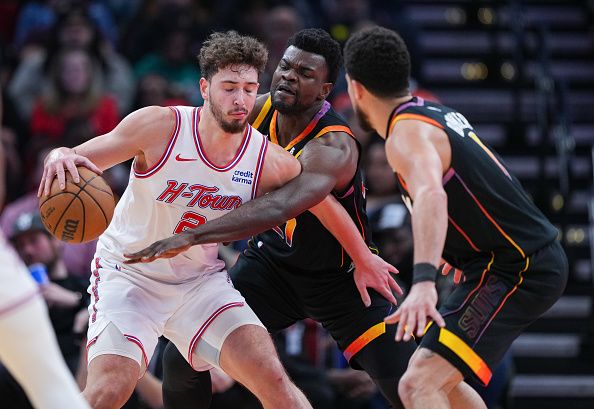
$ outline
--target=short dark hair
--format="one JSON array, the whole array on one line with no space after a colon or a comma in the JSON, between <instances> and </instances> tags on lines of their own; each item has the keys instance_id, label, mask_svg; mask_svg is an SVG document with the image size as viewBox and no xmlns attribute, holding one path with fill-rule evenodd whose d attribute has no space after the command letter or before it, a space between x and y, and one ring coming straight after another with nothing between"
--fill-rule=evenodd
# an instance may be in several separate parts
<instances>
[{"instance_id":1,"label":"short dark hair","mask_svg":"<svg viewBox=\"0 0 594 409\"><path fill-rule=\"evenodd\" d=\"M394 31L381 27L374 27L359 31L350 37L345 46L345 67L349 76L363 85L372 93L380 97L398 97L406 95L409 87L410 67L410 57L406 45L400 36Z\"/></svg>"},{"instance_id":2,"label":"short dark hair","mask_svg":"<svg viewBox=\"0 0 594 409\"><path fill-rule=\"evenodd\" d=\"M235 30L225 32L213 32L204 43L198 56L201 73L201 75L209 81L219 70L235 65L247 65L256 68L259 74L263 72L267 62L268 56L268 52L265 46L255 38L238 34Z\"/></svg>"},{"instance_id":3,"label":"short dark hair","mask_svg":"<svg viewBox=\"0 0 594 409\"><path fill-rule=\"evenodd\" d=\"M314 28L308 28L300 31L293 35L287 42L287 47L292 46L304 51L320 55L324 57L328 70L328 82L335 83L341 66L342 58L341 48L339 43L331 37L329 33L322 29Z\"/></svg>"}]
</instances>

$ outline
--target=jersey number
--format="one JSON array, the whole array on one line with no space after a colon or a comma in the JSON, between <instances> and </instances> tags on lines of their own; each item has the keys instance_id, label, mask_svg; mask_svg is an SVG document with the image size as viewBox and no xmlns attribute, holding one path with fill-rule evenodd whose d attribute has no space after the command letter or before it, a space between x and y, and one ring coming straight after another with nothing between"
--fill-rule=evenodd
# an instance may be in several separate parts
<instances>
[{"instance_id":1,"label":"jersey number","mask_svg":"<svg viewBox=\"0 0 594 409\"><path fill-rule=\"evenodd\" d=\"M178 234L186 230L194 228L206 223L207 221L206 217L194 212L188 211L183 214L180 220L174 230L173 234Z\"/></svg>"},{"instance_id":2,"label":"jersey number","mask_svg":"<svg viewBox=\"0 0 594 409\"><path fill-rule=\"evenodd\" d=\"M296 228L297 222L295 218L294 218L287 221L285 225L284 232L279 226L272 228L281 238L285 240L286 244L290 247L292 247L294 232Z\"/></svg>"}]
</instances>

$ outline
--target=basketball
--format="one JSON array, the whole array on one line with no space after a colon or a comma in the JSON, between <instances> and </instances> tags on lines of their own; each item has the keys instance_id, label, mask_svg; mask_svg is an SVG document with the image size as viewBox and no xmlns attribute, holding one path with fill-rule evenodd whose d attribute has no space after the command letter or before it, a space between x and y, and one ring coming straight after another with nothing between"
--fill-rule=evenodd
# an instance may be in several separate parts
<instances>
[{"instance_id":1,"label":"basketball","mask_svg":"<svg viewBox=\"0 0 594 409\"><path fill-rule=\"evenodd\" d=\"M85 167L80 166L76 168L81 178L78 184L74 182L70 173L66 169L66 185L64 190L60 189L57 177L53 180L49 196L42 196L39 201L39 209L44 226L52 235L62 241L72 243L82 243L90 241L101 235L108 226L112 218L115 206L114 196L110 188L103 178Z\"/></svg>"}]
</instances>

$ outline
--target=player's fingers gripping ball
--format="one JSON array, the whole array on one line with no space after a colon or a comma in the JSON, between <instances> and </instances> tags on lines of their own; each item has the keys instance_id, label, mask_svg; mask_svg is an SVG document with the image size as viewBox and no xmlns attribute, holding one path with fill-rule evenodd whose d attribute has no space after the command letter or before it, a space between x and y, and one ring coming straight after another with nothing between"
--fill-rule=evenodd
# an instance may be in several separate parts
<instances>
[{"instance_id":1,"label":"player's fingers gripping ball","mask_svg":"<svg viewBox=\"0 0 594 409\"><path fill-rule=\"evenodd\" d=\"M57 177L53 180L49 195L39 197L39 209L44 226L55 237L65 242L76 243L83 243L94 239L101 235L108 226L112 218L115 206L114 196L110 188L103 178L85 167L77 167L80 178L79 184L74 182L70 173L66 171L66 185L64 190L60 189Z\"/></svg>"}]
</instances>

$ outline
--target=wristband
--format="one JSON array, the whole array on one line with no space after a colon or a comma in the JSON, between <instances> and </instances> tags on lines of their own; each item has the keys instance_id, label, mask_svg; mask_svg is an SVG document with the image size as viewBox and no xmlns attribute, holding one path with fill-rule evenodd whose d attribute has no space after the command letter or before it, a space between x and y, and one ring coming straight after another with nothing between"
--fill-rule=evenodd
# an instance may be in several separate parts
<instances>
[{"instance_id":1,"label":"wristband","mask_svg":"<svg viewBox=\"0 0 594 409\"><path fill-rule=\"evenodd\" d=\"M415 284L419 282L430 281L435 282L437 275L438 270L435 266L429 263L416 263L413 267L413 279L412 283Z\"/></svg>"}]
</instances>

